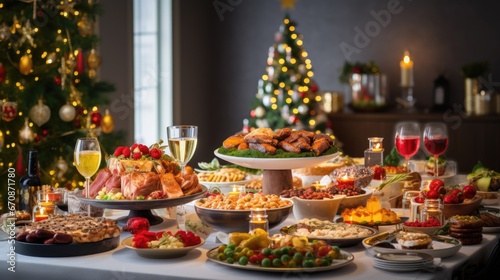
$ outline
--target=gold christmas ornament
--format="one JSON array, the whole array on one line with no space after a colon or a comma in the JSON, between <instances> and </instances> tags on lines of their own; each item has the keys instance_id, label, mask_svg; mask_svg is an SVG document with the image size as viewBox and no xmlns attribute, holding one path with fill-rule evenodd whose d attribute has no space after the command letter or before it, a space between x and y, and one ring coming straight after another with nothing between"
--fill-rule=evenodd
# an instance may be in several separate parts
<instances>
[{"instance_id":1,"label":"gold christmas ornament","mask_svg":"<svg viewBox=\"0 0 500 280\"><path fill-rule=\"evenodd\" d=\"M20 58L19 65L19 69L20 73L24 75L28 75L31 71L32 70L33 62L30 56L26 54Z\"/></svg>"},{"instance_id":2,"label":"gold christmas ornament","mask_svg":"<svg viewBox=\"0 0 500 280\"><path fill-rule=\"evenodd\" d=\"M82 103L81 102L81 98L83 94L72 84L70 84L70 99L71 103L76 102L78 104Z\"/></svg>"},{"instance_id":3,"label":"gold christmas ornament","mask_svg":"<svg viewBox=\"0 0 500 280\"><path fill-rule=\"evenodd\" d=\"M74 120L74 119L76 115L76 110L74 106L73 106L68 103L67 103L61 107L59 111L59 115L62 120L66 122L70 122L70 121Z\"/></svg>"},{"instance_id":4,"label":"gold christmas ornament","mask_svg":"<svg viewBox=\"0 0 500 280\"><path fill-rule=\"evenodd\" d=\"M106 134L111 133L114 129L114 122L113 118L110 114L109 110L107 109L106 108L105 114L102 118L101 122L101 126L102 132Z\"/></svg>"},{"instance_id":5,"label":"gold christmas ornament","mask_svg":"<svg viewBox=\"0 0 500 280\"><path fill-rule=\"evenodd\" d=\"M38 104L32 107L30 111L30 118L39 126L41 126L47 122L50 118L51 113L50 108L46 105L45 105L41 99L38 99Z\"/></svg>"},{"instance_id":6,"label":"gold christmas ornament","mask_svg":"<svg viewBox=\"0 0 500 280\"><path fill-rule=\"evenodd\" d=\"M84 37L91 35L93 32L93 24L91 20L86 16L83 16L81 20L77 23L78 30L81 36Z\"/></svg>"},{"instance_id":7,"label":"gold christmas ornament","mask_svg":"<svg viewBox=\"0 0 500 280\"><path fill-rule=\"evenodd\" d=\"M97 71L93 69L91 69L88 71L88 75L90 79L95 79L97 76Z\"/></svg>"},{"instance_id":8,"label":"gold christmas ornament","mask_svg":"<svg viewBox=\"0 0 500 280\"><path fill-rule=\"evenodd\" d=\"M33 141L34 139L34 134L32 130L29 125L28 118L25 118L25 122L23 127L19 131L19 140L21 144L27 144Z\"/></svg>"},{"instance_id":9,"label":"gold christmas ornament","mask_svg":"<svg viewBox=\"0 0 500 280\"><path fill-rule=\"evenodd\" d=\"M88 68L91 69L95 70L100 66L101 62L101 57L96 53L95 49L91 49L91 50L87 58L87 60Z\"/></svg>"},{"instance_id":10,"label":"gold christmas ornament","mask_svg":"<svg viewBox=\"0 0 500 280\"><path fill-rule=\"evenodd\" d=\"M70 53L65 61L66 65L65 64L66 74L67 74L73 75L72 74L76 65L76 60L75 56L71 53Z\"/></svg>"}]
</instances>

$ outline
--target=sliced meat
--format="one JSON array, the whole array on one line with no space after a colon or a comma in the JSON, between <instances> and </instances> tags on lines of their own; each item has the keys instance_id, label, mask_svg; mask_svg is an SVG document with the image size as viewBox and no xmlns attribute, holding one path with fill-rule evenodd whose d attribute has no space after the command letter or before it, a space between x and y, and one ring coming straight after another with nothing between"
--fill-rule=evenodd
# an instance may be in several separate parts
<instances>
[{"instance_id":1,"label":"sliced meat","mask_svg":"<svg viewBox=\"0 0 500 280\"><path fill-rule=\"evenodd\" d=\"M167 173L163 174L159 174L161 188L164 194L169 198L175 198L183 196L184 194L180 186L177 182L174 175L171 173Z\"/></svg>"},{"instance_id":2,"label":"sliced meat","mask_svg":"<svg viewBox=\"0 0 500 280\"><path fill-rule=\"evenodd\" d=\"M288 152L296 153L300 153L301 151L301 149L297 147L286 141L281 141L278 143L278 147L279 147L285 151Z\"/></svg>"},{"instance_id":3,"label":"sliced meat","mask_svg":"<svg viewBox=\"0 0 500 280\"><path fill-rule=\"evenodd\" d=\"M223 141L223 147L228 149L237 147L238 146L245 141L243 136L231 136L229 137Z\"/></svg>"},{"instance_id":4,"label":"sliced meat","mask_svg":"<svg viewBox=\"0 0 500 280\"><path fill-rule=\"evenodd\" d=\"M321 155L324 151L328 150L331 146L329 142L325 138L321 138L316 140L315 140L312 145L312 149L314 152L316 156L317 156Z\"/></svg>"},{"instance_id":5,"label":"sliced meat","mask_svg":"<svg viewBox=\"0 0 500 280\"><path fill-rule=\"evenodd\" d=\"M259 151L263 153L271 154L271 155L275 154L276 150L277 149L273 146L269 144L263 143L249 143L249 147L250 149Z\"/></svg>"},{"instance_id":6,"label":"sliced meat","mask_svg":"<svg viewBox=\"0 0 500 280\"><path fill-rule=\"evenodd\" d=\"M108 163L108 167L110 171L113 175L122 175L126 173L126 169L125 168L119 159L113 157L109 159Z\"/></svg>"},{"instance_id":7,"label":"sliced meat","mask_svg":"<svg viewBox=\"0 0 500 280\"><path fill-rule=\"evenodd\" d=\"M107 192L111 192L114 189L120 189L121 187L121 176L115 175L113 175L106 181L105 186Z\"/></svg>"},{"instance_id":8,"label":"sliced meat","mask_svg":"<svg viewBox=\"0 0 500 280\"><path fill-rule=\"evenodd\" d=\"M91 184L89 190L90 190L90 194L89 194L91 198L95 198L100 190L105 187L105 185L108 179L112 177L112 175L108 168L105 168L98 172L97 176ZM86 190L84 190L83 193L86 194Z\"/></svg>"},{"instance_id":9,"label":"sliced meat","mask_svg":"<svg viewBox=\"0 0 500 280\"><path fill-rule=\"evenodd\" d=\"M282 128L274 131L273 139L274 138L280 140L282 140L290 136L292 132L293 131L289 128Z\"/></svg>"},{"instance_id":10,"label":"sliced meat","mask_svg":"<svg viewBox=\"0 0 500 280\"><path fill-rule=\"evenodd\" d=\"M161 190L161 185L159 175L153 172L133 172L121 177L122 188L122 192L125 198L134 200L139 196L145 197L154 191Z\"/></svg>"}]
</instances>

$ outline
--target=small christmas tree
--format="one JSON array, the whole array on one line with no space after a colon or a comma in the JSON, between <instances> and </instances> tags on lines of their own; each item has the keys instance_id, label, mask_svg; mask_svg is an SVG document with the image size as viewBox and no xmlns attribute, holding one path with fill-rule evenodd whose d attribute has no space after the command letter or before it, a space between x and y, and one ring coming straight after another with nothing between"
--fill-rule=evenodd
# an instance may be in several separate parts
<instances>
[{"instance_id":1,"label":"small christmas tree","mask_svg":"<svg viewBox=\"0 0 500 280\"><path fill-rule=\"evenodd\" d=\"M104 106L110 102L105 94L114 91L114 85L96 80L101 58L95 48L98 42L98 38L93 31L96 18L100 11L100 6L87 0L38 1L11 1L0 2L0 103L2 120L0 122L0 167L1 193L7 194L7 177L17 180L25 172L28 150L33 148L39 151L40 176L43 184L49 184L55 187L82 188L84 180L78 173L73 164L73 150L77 138L88 136L98 137L104 151L108 151L123 139L123 132L114 132L113 118Z\"/></svg>"},{"instance_id":2,"label":"small christmas tree","mask_svg":"<svg viewBox=\"0 0 500 280\"><path fill-rule=\"evenodd\" d=\"M267 62L266 72L258 82L258 91L251 110L248 125L252 127L268 127L275 129L286 127L331 133L331 129L326 114L318 107L322 97L318 92L319 88L313 79L312 65L307 53L303 48L302 36L296 32L296 26L287 13L275 37L275 43L270 47Z\"/></svg>"}]
</instances>

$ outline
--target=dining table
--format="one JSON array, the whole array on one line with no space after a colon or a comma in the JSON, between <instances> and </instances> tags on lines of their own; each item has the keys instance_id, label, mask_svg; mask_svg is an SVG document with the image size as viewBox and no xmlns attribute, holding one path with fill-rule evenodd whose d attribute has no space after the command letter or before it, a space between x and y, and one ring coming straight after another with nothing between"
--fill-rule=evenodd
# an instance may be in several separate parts
<instances>
[{"instance_id":1,"label":"dining table","mask_svg":"<svg viewBox=\"0 0 500 280\"><path fill-rule=\"evenodd\" d=\"M243 269L237 265L231 266L226 266L212 261L207 258L208 251L221 245L220 236L225 236L220 232L214 231L207 236L203 245L190 251L184 256L176 258L154 259L140 256L133 250L124 246L120 243L116 248L105 252L80 256L66 257L37 257L16 253L16 243L11 239L3 239L0 243L0 279L70 279L74 280L89 279L131 280L136 279L254 279L258 278L271 279L329 279L341 277L347 279L463 279L463 275L471 270L481 267L487 262L492 250L499 241L500 234L496 233L483 233L483 239L480 244L474 245L462 246L458 252L452 256L440 259L440 267L432 271L418 271L393 272L374 267L373 254L366 249L361 243L354 246L346 247L340 249L353 255L354 260L345 266L330 270L318 271L311 270L307 272L298 270L290 271L264 271ZM167 214L161 223L151 227L150 231L175 230L180 225L176 219L169 218ZM285 221L268 231L270 235L278 234L282 227L296 223L295 216L291 212ZM127 216L127 210L107 210L104 216L116 219ZM132 235L128 231L122 231L120 241ZM164 210L152 210L160 216L170 212ZM64 250L64 246L59 246L56 250Z\"/></svg>"}]
</instances>

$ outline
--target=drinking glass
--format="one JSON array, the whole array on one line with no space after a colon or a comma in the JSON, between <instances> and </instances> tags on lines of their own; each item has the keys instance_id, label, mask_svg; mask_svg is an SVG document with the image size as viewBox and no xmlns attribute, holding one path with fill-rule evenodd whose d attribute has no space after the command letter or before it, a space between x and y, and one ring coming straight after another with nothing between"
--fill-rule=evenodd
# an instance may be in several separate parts
<instances>
[{"instance_id":1,"label":"drinking glass","mask_svg":"<svg viewBox=\"0 0 500 280\"><path fill-rule=\"evenodd\" d=\"M85 186L85 195L88 199L90 196L90 179L97 171L100 165L101 160L101 156L100 145L97 139L92 137L86 138L79 138L76 143L74 151L74 155L75 165L79 173L84 177L86 181ZM91 212L90 205L88 205L88 215L91 215L90 210Z\"/></svg>"},{"instance_id":2,"label":"drinking glass","mask_svg":"<svg viewBox=\"0 0 500 280\"><path fill-rule=\"evenodd\" d=\"M185 167L194 154L197 144L197 139L198 127L191 125L179 125L177 126L168 126L167 129L168 146L171 154L177 161L179 164L183 174L185 171Z\"/></svg>"},{"instance_id":3,"label":"drinking glass","mask_svg":"<svg viewBox=\"0 0 500 280\"><path fill-rule=\"evenodd\" d=\"M440 122L433 122L426 124L423 133L424 142L424 146L428 153L433 156L435 161L434 164L434 176L435 178L439 177L438 166L438 160L439 156L443 154L446 150L448 145L448 137L447 128L445 124Z\"/></svg>"},{"instance_id":4,"label":"drinking glass","mask_svg":"<svg viewBox=\"0 0 500 280\"><path fill-rule=\"evenodd\" d=\"M413 156L418 152L420 144L420 128L418 122L401 122L396 125L395 141L395 145L397 150L399 154L405 158L406 166L408 173L409 171L409 159Z\"/></svg>"}]
</instances>

